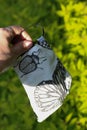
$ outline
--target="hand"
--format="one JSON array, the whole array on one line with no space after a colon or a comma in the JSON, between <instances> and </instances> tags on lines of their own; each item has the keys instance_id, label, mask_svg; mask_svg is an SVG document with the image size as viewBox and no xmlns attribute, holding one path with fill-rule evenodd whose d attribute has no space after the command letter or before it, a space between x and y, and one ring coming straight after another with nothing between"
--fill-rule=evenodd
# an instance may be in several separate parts
<instances>
[{"instance_id":1,"label":"hand","mask_svg":"<svg viewBox=\"0 0 87 130\"><path fill-rule=\"evenodd\" d=\"M18 26L10 26L6 28L0 28L0 72L1 72L5 69L7 68L15 62L18 56L19 56L26 51L31 48L32 44L32 40L31 38L23 28ZM18 36L22 35L21 36L21 41L18 42L18 40L16 44L12 44L12 40L14 39L15 41L15 36L19 35Z\"/></svg>"}]
</instances>

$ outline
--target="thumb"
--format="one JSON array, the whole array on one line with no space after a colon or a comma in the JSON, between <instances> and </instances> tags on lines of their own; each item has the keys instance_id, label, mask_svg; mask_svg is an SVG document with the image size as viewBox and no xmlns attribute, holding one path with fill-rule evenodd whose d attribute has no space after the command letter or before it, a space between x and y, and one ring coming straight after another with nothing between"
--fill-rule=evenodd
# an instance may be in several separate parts
<instances>
[{"instance_id":1,"label":"thumb","mask_svg":"<svg viewBox=\"0 0 87 130\"><path fill-rule=\"evenodd\" d=\"M12 54L16 57L18 57L19 56L32 47L32 41L26 40L20 42L19 43L14 45L11 49L12 50Z\"/></svg>"}]
</instances>

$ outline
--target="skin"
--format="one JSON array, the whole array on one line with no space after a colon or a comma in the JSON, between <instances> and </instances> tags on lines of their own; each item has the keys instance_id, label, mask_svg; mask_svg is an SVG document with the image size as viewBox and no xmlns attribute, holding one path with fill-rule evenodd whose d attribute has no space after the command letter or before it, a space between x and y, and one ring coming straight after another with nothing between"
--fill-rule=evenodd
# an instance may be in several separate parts
<instances>
[{"instance_id":1,"label":"skin","mask_svg":"<svg viewBox=\"0 0 87 130\"><path fill-rule=\"evenodd\" d=\"M11 26L4 28L0 28L0 72L2 72L7 68L13 64L16 60L18 56L19 56L26 51L32 47L32 39L28 33L24 30L25 29L19 26ZM14 40L16 35L17 36L18 34L18 38L20 35L20 40L18 41L14 44L12 42L13 38Z\"/></svg>"}]
</instances>

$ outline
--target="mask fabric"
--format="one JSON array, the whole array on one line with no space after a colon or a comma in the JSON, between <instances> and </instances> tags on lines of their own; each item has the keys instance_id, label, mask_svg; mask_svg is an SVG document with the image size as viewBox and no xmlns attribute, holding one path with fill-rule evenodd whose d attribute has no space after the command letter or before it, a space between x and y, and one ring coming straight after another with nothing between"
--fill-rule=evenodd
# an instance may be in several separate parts
<instances>
[{"instance_id":1,"label":"mask fabric","mask_svg":"<svg viewBox=\"0 0 87 130\"><path fill-rule=\"evenodd\" d=\"M18 76L21 81L24 88L26 92L33 110L37 116L37 118L38 122L42 122L58 109L62 104L65 98L69 92L72 80L70 75L60 61L53 51L49 46L47 42L43 36L41 36L41 37L37 39L37 44L36 44L28 51L19 57L17 61L14 66L14 68Z\"/></svg>"}]
</instances>

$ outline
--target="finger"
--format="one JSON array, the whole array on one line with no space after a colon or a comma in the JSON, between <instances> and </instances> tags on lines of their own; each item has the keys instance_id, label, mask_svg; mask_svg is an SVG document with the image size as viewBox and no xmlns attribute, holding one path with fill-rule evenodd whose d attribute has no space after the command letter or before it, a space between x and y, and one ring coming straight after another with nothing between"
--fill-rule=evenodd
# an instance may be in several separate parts
<instances>
[{"instance_id":1,"label":"finger","mask_svg":"<svg viewBox=\"0 0 87 130\"><path fill-rule=\"evenodd\" d=\"M13 45L25 40L32 41L32 40L28 33L24 30L20 33L22 34L17 34L11 41L12 45Z\"/></svg>"},{"instance_id":2,"label":"finger","mask_svg":"<svg viewBox=\"0 0 87 130\"><path fill-rule=\"evenodd\" d=\"M19 56L32 47L32 41L25 40L20 42L19 43L14 45L11 49L12 54L14 57L18 57Z\"/></svg>"},{"instance_id":3,"label":"finger","mask_svg":"<svg viewBox=\"0 0 87 130\"><path fill-rule=\"evenodd\" d=\"M19 34L26 40L32 40L32 39L29 34L25 31L25 29L19 26L10 26L10 29L11 27L14 32L16 36L17 35Z\"/></svg>"},{"instance_id":4,"label":"finger","mask_svg":"<svg viewBox=\"0 0 87 130\"><path fill-rule=\"evenodd\" d=\"M28 33L24 30L21 32L21 35L24 39L32 41L32 39Z\"/></svg>"},{"instance_id":5,"label":"finger","mask_svg":"<svg viewBox=\"0 0 87 130\"><path fill-rule=\"evenodd\" d=\"M24 29L25 28L23 28L19 26L8 26L10 27L6 27L5 30L8 32L8 36L10 41L17 35L22 35L22 37L26 40L32 40L32 39L29 35Z\"/></svg>"}]
</instances>

